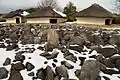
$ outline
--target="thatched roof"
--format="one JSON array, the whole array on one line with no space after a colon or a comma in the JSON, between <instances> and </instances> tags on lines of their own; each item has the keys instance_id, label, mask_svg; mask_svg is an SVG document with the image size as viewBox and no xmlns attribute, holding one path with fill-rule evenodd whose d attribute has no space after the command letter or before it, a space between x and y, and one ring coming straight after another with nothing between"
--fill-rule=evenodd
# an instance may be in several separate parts
<instances>
[{"instance_id":1,"label":"thatched roof","mask_svg":"<svg viewBox=\"0 0 120 80\"><path fill-rule=\"evenodd\" d=\"M64 18L64 16L63 16L55 11L55 10L50 7L46 7L46 8L36 10L38 11L33 12L25 17L28 18L40 18L40 17L44 18L48 17L53 18Z\"/></svg>"},{"instance_id":2,"label":"thatched roof","mask_svg":"<svg viewBox=\"0 0 120 80\"><path fill-rule=\"evenodd\" d=\"M20 10L12 11L10 13L6 14L7 15L3 18L11 18L15 16L22 16L21 13L22 15L23 11L22 9L18 9Z\"/></svg>"},{"instance_id":3,"label":"thatched roof","mask_svg":"<svg viewBox=\"0 0 120 80\"><path fill-rule=\"evenodd\" d=\"M94 3L96 4L94 4L87 8L81 11L76 14L77 17L94 17L107 18L112 18L113 16L113 14L98 4Z\"/></svg>"}]
</instances>

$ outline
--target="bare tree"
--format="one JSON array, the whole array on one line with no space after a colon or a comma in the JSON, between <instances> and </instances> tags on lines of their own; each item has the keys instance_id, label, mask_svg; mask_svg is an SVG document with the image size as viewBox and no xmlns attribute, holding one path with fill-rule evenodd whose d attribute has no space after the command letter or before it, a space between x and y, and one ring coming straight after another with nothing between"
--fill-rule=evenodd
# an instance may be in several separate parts
<instances>
[{"instance_id":1,"label":"bare tree","mask_svg":"<svg viewBox=\"0 0 120 80\"><path fill-rule=\"evenodd\" d=\"M38 2L38 8L41 9L47 7L52 7L54 10L54 8L58 10L60 7L59 8L57 0L40 0L42 1Z\"/></svg>"},{"instance_id":2,"label":"bare tree","mask_svg":"<svg viewBox=\"0 0 120 80\"><path fill-rule=\"evenodd\" d=\"M114 5L115 5L115 9L119 14L120 12L120 0L115 0Z\"/></svg>"}]
</instances>

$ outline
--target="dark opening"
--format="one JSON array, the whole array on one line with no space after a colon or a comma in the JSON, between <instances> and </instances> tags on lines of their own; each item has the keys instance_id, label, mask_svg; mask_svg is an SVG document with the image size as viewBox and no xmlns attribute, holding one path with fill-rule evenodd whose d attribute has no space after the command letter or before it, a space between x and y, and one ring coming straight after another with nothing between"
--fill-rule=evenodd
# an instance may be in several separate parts
<instances>
[{"instance_id":1,"label":"dark opening","mask_svg":"<svg viewBox=\"0 0 120 80\"><path fill-rule=\"evenodd\" d=\"M16 23L20 23L20 19L18 18L16 18Z\"/></svg>"},{"instance_id":2,"label":"dark opening","mask_svg":"<svg viewBox=\"0 0 120 80\"><path fill-rule=\"evenodd\" d=\"M110 19L106 19L105 21L105 25L110 25Z\"/></svg>"},{"instance_id":3,"label":"dark opening","mask_svg":"<svg viewBox=\"0 0 120 80\"><path fill-rule=\"evenodd\" d=\"M50 19L50 23L55 23L53 24L57 23L57 19Z\"/></svg>"}]
</instances>

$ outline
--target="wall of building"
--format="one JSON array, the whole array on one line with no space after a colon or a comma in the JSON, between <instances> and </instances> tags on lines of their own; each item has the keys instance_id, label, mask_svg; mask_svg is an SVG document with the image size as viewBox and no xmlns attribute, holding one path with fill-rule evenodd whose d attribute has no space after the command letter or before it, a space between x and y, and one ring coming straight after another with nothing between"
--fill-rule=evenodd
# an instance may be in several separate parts
<instances>
[{"instance_id":1,"label":"wall of building","mask_svg":"<svg viewBox=\"0 0 120 80\"><path fill-rule=\"evenodd\" d=\"M22 19L20 16L16 16L12 18L6 18L6 23L16 23L16 18L19 18L20 20L20 24Z\"/></svg>"},{"instance_id":2,"label":"wall of building","mask_svg":"<svg viewBox=\"0 0 120 80\"><path fill-rule=\"evenodd\" d=\"M77 23L80 24L92 24L101 25L105 25L105 21L106 19L110 19L110 24L112 24L112 18L95 18L83 17L77 17Z\"/></svg>"},{"instance_id":3,"label":"wall of building","mask_svg":"<svg viewBox=\"0 0 120 80\"><path fill-rule=\"evenodd\" d=\"M50 19L57 19L58 24L59 23L61 23L67 20L63 18L30 18L26 19L27 21L27 23L50 23Z\"/></svg>"}]
</instances>

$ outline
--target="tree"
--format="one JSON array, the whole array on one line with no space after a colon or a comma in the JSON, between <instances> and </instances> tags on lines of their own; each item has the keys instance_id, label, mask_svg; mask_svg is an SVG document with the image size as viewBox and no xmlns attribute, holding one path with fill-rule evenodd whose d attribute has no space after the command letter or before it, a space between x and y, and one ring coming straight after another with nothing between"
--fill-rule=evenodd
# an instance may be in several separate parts
<instances>
[{"instance_id":1,"label":"tree","mask_svg":"<svg viewBox=\"0 0 120 80\"><path fill-rule=\"evenodd\" d=\"M114 4L115 6L115 11L116 9L119 14L120 12L120 0L115 0Z\"/></svg>"},{"instance_id":2,"label":"tree","mask_svg":"<svg viewBox=\"0 0 120 80\"><path fill-rule=\"evenodd\" d=\"M42 1L38 2L38 8L41 9L45 8L46 7L50 7L54 9L57 9L57 11L60 7L59 8L57 0L40 0Z\"/></svg>"},{"instance_id":3,"label":"tree","mask_svg":"<svg viewBox=\"0 0 120 80\"><path fill-rule=\"evenodd\" d=\"M76 8L72 2L69 2L64 9L64 12L67 16L68 21L75 21L76 19Z\"/></svg>"}]
</instances>

